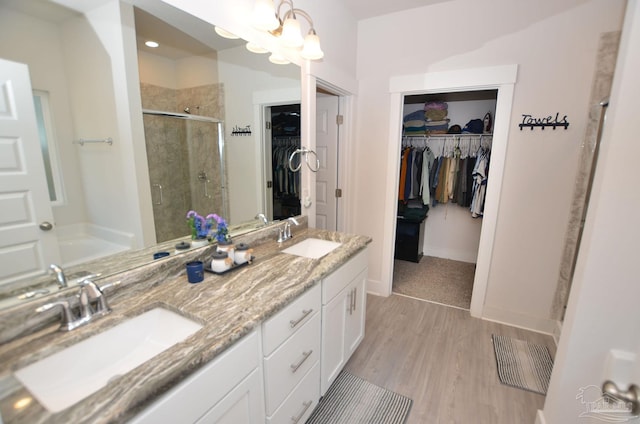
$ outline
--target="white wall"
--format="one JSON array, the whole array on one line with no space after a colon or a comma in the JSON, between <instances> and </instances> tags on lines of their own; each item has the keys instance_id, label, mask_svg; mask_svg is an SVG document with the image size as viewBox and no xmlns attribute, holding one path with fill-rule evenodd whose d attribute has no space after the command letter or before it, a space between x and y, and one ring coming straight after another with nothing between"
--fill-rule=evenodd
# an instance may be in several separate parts
<instances>
[{"instance_id":1,"label":"white wall","mask_svg":"<svg viewBox=\"0 0 640 424\"><path fill-rule=\"evenodd\" d=\"M609 348L640 354L639 310L640 287L638 283L638 254L637 243L640 238L640 228L637 217L640 201L636 179L636 159L640 154L640 145L637 141L637 116L640 91L640 2L633 0L629 2L628 18L622 36L607 116L603 131L600 152L571 294L550 384L544 407L544 421L549 424L584 422L602 423L606 418L601 415L592 420L577 418L579 414L587 412L586 406L576 399L579 388L596 385L595 396L605 379L613 378L621 389L626 389L630 383L640 384L640 357L636 357L635 376L630 369L616 376L604 370ZM638 421L630 418L629 422Z\"/></svg>"},{"instance_id":2,"label":"white wall","mask_svg":"<svg viewBox=\"0 0 640 424\"><path fill-rule=\"evenodd\" d=\"M143 51L138 51L139 78L141 82L176 90L178 89L194 87L218 83L217 59L215 53L209 56L198 56L186 57L174 60L151 53Z\"/></svg>"},{"instance_id":3,"label":"white wall","mask_svg":"<svg viewBox=\"0 0 640 424\"><path fill-rule=\"evenodd\" d=\"M267 55L257 55L249 52L244 46L218 51L219 79L224 83L225 95L225 144L227 159L227 167L230 214L233 223L239 223L254 219L256 213L263 212L261 192L264 190L261 175L263 167L262 156L260 117L255 113L262 99L270 99L266 104L300 102L300 69L295 65L275 65L269 62ZM231 136L233 126L243 127L251 125L252 132L251 136Z\"/></svg>"},{"instance_id":4,"label":"white wall","mask_svg":"<svg viewBox=\"0 0 640 424\"><path fill-rule=\"evenodd\" d=\"M354 162L356 181L354 208L355 232L372 236L369 270L370 280L380 281L383 232L381 223L386 198L380 191L388 178L396 178L381 171L387 169L386 146L396 140L389 140L389 78L397 75L514 64L518 65L519 72L515 91L499 212L485 304L485 316L519 325L539 324L538 330L550 331L549 314L556 283L581 138L584 134L588 110L588 97L595 66L598 37L601 32L620 30L624 1L576 0L530 2L457 0L361 21L358 27L358 70L359 90L355 156L368 159ZM519 131L516 126L523 114L546 116L557 112L567 115L571 125L567 131ZM403 28L403 31L385 31L384 28Z\"/></svg>"},{"instance_id":5,"label":"white wall","mask_svg":"<svg viewBox=\"0 0 640 424\"><path fill-rule=\"evenodd\" d=\"M49 92L57 146L59 150L59 168L62 174L64 183L64 204L53 208L56 225L62 226L86 221L86 213L76 147L71 143L77 137L74 131L68 91L68 78L66 74L66 66L63 56L64 46L61 39L60 28L58 24L29 16L0 6L0 57L11 60L28 64L33 88Z\"/></svg>"},{"instance_id":6,"label":"white wall","mask_svg":"<svg viewBox=\"0 0 640 424\"><path fill-rule=\"evenodd\" d=\"M93 139L113 137L113 145L97 144L77 146L85 195L88 219L93 224L133 235L135 239L134 247L142 247L155 242L142 119L132 7L112 0L86 13L84 17L67 20L63 30L64 58L67 68L74 127L77 137Z\"/></svg>"}]
</instances>

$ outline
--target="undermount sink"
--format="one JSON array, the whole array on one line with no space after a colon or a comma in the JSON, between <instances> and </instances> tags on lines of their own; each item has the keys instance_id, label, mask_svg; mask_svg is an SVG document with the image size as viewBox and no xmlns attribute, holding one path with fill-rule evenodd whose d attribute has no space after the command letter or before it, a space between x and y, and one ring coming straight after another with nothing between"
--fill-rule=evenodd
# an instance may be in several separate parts
<instances>
[{"instance_id":1,"label":"undermount sink","mask_svg":"<svg viewBox=\"0 0 640 424\"><path fill-rule=\"evenodd\" d=\"M329 253L341 245L341 243L325 240L313 238L308 238L282 251L284 253L313 259L317 259L322 257Z\"/></svg>"},{"instance_id":2,"label":"undermount sink","mask_svg":"<svg viewBox=\"0 0 640 424\"><path fill-rule=\"evenodd\" d=\"M74 404L107 385L110 380L126 373L198 331L202 325L164 308L158 307L128 320L104 332L89 338L17 371L15 376L48 411L59 412Z\"/></svg>"}]
</instances>

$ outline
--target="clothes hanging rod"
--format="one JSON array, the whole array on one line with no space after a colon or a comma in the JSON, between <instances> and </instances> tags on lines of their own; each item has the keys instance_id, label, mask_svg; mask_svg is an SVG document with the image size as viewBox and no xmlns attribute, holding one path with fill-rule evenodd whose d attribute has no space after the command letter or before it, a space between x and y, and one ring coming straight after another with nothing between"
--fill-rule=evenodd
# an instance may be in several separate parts
<instances>
[{"instance_id":1,"label":"clothes hanging rod","mask_svg":"<svg viewBox=\"0 0 640 424\"><path fill-rule=\"evenodd\" d=\"M461 133L463 134L431 134L433 135L418 134L412 135L408 134L404 134L403 137L416 138L444 138L467 137L492 137L493 133L487 134Z\"/></svg>"},{"instance_id":2,"label":"clothes hanging rod","mask_svg":"<svg viewBox=\"0 0 640 424\"><path fill-rule=\"evenodd\" d=\"M110 136L106 138L100 139L85 139L81 138L73 142L73 144L78 144L82 146L86 143L104 143L109 145L113 145L113 140Z\"/></svg>"}]
</instances>

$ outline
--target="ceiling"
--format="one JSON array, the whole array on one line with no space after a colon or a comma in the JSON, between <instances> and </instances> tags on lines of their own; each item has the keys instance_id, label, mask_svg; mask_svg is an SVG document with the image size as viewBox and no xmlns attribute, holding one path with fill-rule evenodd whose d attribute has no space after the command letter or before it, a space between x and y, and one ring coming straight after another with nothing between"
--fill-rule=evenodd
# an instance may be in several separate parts
<instances>
[{"instance_id":1,"label":"ceiling","mask_svg":"<svg viewBox=\"0 0 640 424\"><path fill-rule=\"evenodd\" d=\"M356 20L360 20L387 14L430 5L447 1L450 0L343 0L351 11Z\"/></svg>"}]
</instances>

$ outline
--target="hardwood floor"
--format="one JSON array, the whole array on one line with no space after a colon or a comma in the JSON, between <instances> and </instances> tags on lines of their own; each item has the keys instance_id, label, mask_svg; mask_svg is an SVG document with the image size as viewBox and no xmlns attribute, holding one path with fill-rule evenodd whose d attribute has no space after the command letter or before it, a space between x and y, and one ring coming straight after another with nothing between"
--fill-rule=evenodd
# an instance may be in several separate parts
<instances>
[{"instance_id":1,"label":"hardwood floor","mask_svg":"<svg viewBox=\"0 0 640 424\"><path fill-rule=\"evenodd\" d=\"M365 338L346 366L346 370L368 381L411 398L414 402L406 424L422 423L509 424L534 423L537 410L543 407L545 396L500 384L490 335L497 334L546 345L554 357L555 347L552 337L471 317L468 311L444 306L396 295L387 298L369 295L367 299L367 314Z\"/></svg>"}]
</instances>

